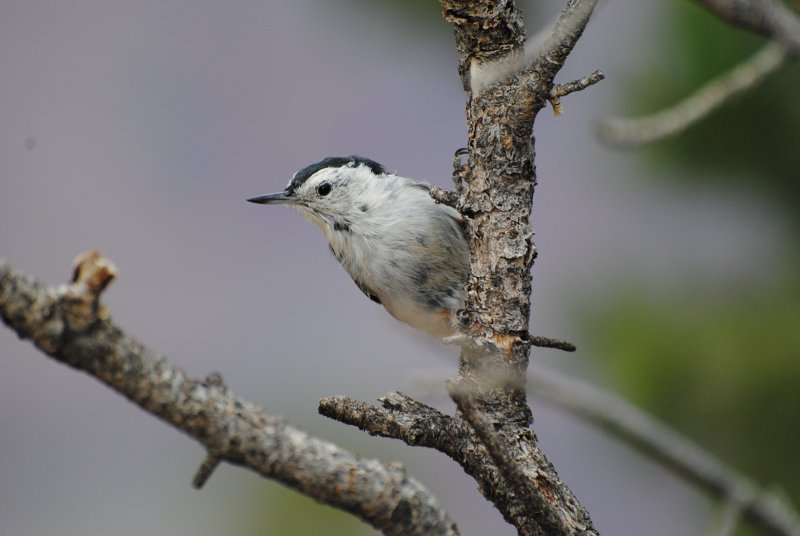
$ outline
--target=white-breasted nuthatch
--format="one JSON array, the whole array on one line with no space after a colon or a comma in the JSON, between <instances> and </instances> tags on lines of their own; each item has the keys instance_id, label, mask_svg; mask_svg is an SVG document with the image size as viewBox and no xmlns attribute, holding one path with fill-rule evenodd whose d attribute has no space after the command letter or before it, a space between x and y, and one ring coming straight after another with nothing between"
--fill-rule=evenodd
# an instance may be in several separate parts
<instances>
[{"instance_id":1,"label":"white-breasted nuthatch","mask_svg":"<svg viewBox=\"0 0 800 536\"><path fill-rule=\"evenodd\" d=\"M295 206L308 220L320 227L327 238L332 252L362 291L372 300L382 305L395 318L438 337L443 337L455 334L455 313L464 306L464 289L469 269L469 252L461 225L461 215L452 208L435 202L430 196L427 184L388 172L383 166L367 158L351 156L326 158L297 172L282 192L252 198L247 201L262 204L287 204Z\"/></svg>"}]
</instances>

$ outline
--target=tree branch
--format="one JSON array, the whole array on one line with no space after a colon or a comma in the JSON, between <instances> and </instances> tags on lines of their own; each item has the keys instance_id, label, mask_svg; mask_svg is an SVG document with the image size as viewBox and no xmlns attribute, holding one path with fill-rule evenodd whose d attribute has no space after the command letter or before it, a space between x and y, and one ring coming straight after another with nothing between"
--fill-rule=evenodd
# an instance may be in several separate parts
<instances>
[{"instance_id":1,"label":"tree branch","mask_svg":"<svg viewBox=\"0 0 800 536\"><path fill-rule=\"evenodd\" d=\"M109 312L99 303L100 294L116 274L113 265L94 251L77 259L73 283L46 289L0 260L0 318L23 339L29 339L42 351L61 362L90 374L144 409L195 439L207 449L209 456L194 481L201 484L219 460L248 468L266 477L277 480L319 501L351 513L388 535L457 535L457 529L430 492L398 466L360 457L333 444L311 436L232 393L214 376L205 381L192 378L127 335L111 321Z\"/></svg>"},{"instance_id":2,"label":"tree branch","mask_svg":"<svg viewBox=\"0 0 800 536\"><path fill-rule=\"evenodd\" d=\"M604 142L621 147L638 147L674 136L697 122L732 98L756 86L782 65L787 56L785 47L776 43L770 43L745 62L719 77L707 83L691 95L671 107L651 115L638 118L607 118L598 125L598 133Z\"/></svg>"},{"instance_id":3,"label":"tree branch","mask_svg":"<svg viewBox=\"0 0 800 536\"><path fill-rule=\"evenodd\" d=\"M516 75L524 74L533 69L538 70L546 63L557 70L561 67L582 33L596 5L596 0L570 0L552 28L542 30L524 42L524 46L517 46L511 41L499 47L491 54L482 53L483 49L471 51L466 57L462 58L462 67L468 64L469 76L469 83L465 83L465 89L471 91L474 97L479 95L487 88L510 79ZM455 22L457 18L447 19L448 12L444 14L446 19ZM461 47L457 34L457 44ZM485 25L491 27L492 23Z\"/></svg>"},{"instance_id":4,"label":"tree branch","mask_svg":"<svg viewBox=\"0 0 800 536\"><path fill-rule=\"evenodd\" d=\"M319 413L329 418L355 426L375 436L398 439L412 446L421 446L443 450L443 442L453 435L453 419L431 407L416 401L401 392L390 393L379 399L383 407L379 408L344 396L338 396L322 399L319 404Z\"/></svg>"},{"instance_id":5,"label":"tree branch","mask_svg":"<svg viewBox=\"0 0 800 536\"><path fill-rule=\"evenodd\" d=\"M532 62L538 65L549 64L556 70L552 74L552 79L561 68L582 34L596 7L597 0L569 0L553 28L541 47L540 55Z\"/></svg>"}]
</instances>

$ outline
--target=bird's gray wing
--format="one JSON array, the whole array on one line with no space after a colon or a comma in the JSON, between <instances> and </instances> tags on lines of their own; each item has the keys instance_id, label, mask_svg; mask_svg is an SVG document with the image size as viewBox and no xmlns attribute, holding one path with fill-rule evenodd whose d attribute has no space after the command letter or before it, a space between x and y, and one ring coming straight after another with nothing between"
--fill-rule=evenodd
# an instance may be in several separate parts
<instances>
[{"instance_id":1,"label":"bird's gray wing","mask_svg":"<svg viewBox=\"0 0 800 536\"><path fill-rule=\"evenodd\" d=\"M370 290L363 282L353 278L353 280L358 288L366 295L369 299L378 304L382 304L381 300L379 299L377 295ZM329 245L329 250L340 263L341 260L332 246Z\"/></svg>"}]
</instances>

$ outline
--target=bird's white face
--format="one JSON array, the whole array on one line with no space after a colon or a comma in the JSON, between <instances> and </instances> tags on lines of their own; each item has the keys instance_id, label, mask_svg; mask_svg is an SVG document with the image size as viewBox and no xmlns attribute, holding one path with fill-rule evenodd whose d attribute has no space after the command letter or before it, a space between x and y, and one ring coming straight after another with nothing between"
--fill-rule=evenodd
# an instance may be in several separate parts
<instances>
[{"instance_id":1,"label":"bird's white face","mask_svg":"<svg viewBox=\"0 0 800 536\"><path fill-rule=\"evenodd\" d=\"M292 204L308 219L323 229L327 235L333 230L340 230L347 227L365 213L376 200L381 184L385 184L384 176L388 174L381 165L370 160L358 157L328 158L302 169L295 174L283 192L263 196L251 199L252 202L266 204Z\"/></svg>"},{"instance_id":2,"label":"bird's white face","mask_svg":"<svg viewBox=\"0 0 800 536\"><path fill-rule=\"evenodd\" d=\"M317 225L333 225L338 221L348 221L358 216L358 204L360 200L366 193L370 181L376 180L371 170L367 166L360 165L332 168L324 168L314 173L298 186L294 188L291 195L296 199L296 208ZM287 187L287 192L292 190L292 181Z\"/></svg>"}]
</instances>

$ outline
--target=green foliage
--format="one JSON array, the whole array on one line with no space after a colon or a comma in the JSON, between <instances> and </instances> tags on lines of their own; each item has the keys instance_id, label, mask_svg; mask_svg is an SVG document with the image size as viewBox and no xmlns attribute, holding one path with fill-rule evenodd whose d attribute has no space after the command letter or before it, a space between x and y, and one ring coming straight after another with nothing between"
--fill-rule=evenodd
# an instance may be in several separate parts
<instances>
[{"instance_id":1,"label":"green foliage","mask_svg":"<svg viewBox=\"0 0 800 536\"><path fill-rule=\"evenodd\" d=\"M770 289L728 294L693 292L656 302L650 295L634 294L623 297L615 307L591 315L591 340L624 394L654 414L673 424L734 465L762 482L779 484L795 495L800 497L800 466L797 462L797 446L800 441L800 388L800 279L781 283Z\"/></svg>"},{"instance_id":2,"label":"green foliage","mask_svg":"<svg viewBox=\"0 0 800 536\"><path fill-rule=\"evenodd\" d=\"M703 172L703 180L716 181L726 187L750 188L772 196L783 203L796 215L795 224L800 222L800 156L800 102L797 88L800 83L800 67L796 62L790 62L752 91L734 100L678 137L645 150L652 163L662 169L668 169L673 180L681 180L689 174L682 173L682 166L690 166ZM748 58L765 43L764 39L749 32L729 26L693 2L684 0L669 3L670 11L661 30L661 39L654 39L661 57L652 62L652 69L631 85L632 94L625 103L637 108L624 113L648 113L673 104L706 82ZM698 173L692 173L692 180L696 180Z\"/></svg>"}]
</instances>

